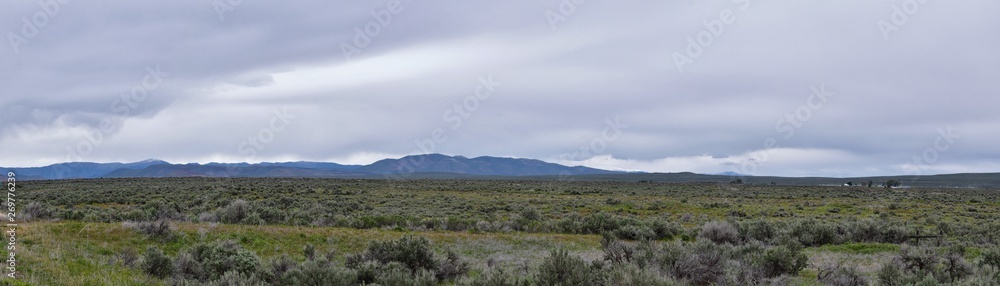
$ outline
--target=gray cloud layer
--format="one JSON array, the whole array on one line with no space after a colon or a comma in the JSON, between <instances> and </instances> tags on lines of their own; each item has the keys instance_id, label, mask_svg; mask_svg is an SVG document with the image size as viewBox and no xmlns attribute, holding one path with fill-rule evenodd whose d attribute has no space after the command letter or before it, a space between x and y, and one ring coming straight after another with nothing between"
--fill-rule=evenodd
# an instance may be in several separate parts
<instances>
[{"instance_id":1,"label":"gray cloud layer","mask_svg":"<svg viewBox=\"0 0 1000 286\"><path fill-rule=\"evenodd\" d=\"M999 2L986 0L951 3L928 1L697 1L620 3L603 1L538 1L438 3L426 1L314 1L287 3L252 1L173 1L169 3L45 0L9 2L0 13L0 28L5 40L0 47L0 166L36 166L65 161L135 161L154 157L173 162L322 160L354 163L427 151L468 156L490 155L538 158L561 163L628 170L717 172L732 171L752 174L833 176L1000 171L996 78L1000 77Z\"/></svg>"}]
</instances>

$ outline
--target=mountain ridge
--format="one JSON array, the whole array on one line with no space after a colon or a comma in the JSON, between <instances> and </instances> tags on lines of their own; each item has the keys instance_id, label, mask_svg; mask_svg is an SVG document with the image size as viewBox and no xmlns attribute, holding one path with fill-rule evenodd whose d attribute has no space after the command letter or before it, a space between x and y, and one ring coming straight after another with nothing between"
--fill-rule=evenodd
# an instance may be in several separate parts
<instances>
[{"instance_id":1,"label":"mountain ridge","mask_svg":"<svg viewBox=\"0 0 1000 286\"><path fill-rule=\"evenodd\" d=\"M20 168L0 167L5 172L14 172L23 180L55 179L122 178L151 177L155 178L166 177L314 177L318 178L335 177L384 177L388 175L402 175L407 176L417 173L450 174L481 176L535 176L558 175L613 174L618 172L579 166L566 166L534 159L496 157L484 156L473 158L436 154L407 155L397 159L383 159L368 165L349 165L327 162L296 161L292 162L228 163L211 162L204 164L193 163L183 164L172 164L163 160L149 159L132 163L103 163L81 162L62 163L39 167Z\"/></svg>"},{"instance_id":2,"label":"mountain ridge","mask_svg":"<svg viewBox=\"0 0 1000 286\"><path fill-rule=\"evenodd\" d=\"M471 158L438 154L424 154L385 159L366 165L347 165L329 162L312 162L306 161L284 162L238 163L172 164L163 160L149 159L132 163L108 163L74 162L54 164L42 167L18 168L0 167L3 172L14 172L19 180L123 178L205 177L310 178L429 179L506 179L561 180L680 183L717 183L724 184L743 182L735 185L844 185L848 182L853 182L856 189L870 181L876 186L890 179L902 182L903 186L924 187L989 188L1000 187L1000 173L961 173L957 174L877 176L836 178L832 177L799 177L753 176L730 172L715 174L698 174L690 172L664 173L651 173L612 171L579 166L568 166L531 159L483 156Z\"/></svg>"}]
</instances>

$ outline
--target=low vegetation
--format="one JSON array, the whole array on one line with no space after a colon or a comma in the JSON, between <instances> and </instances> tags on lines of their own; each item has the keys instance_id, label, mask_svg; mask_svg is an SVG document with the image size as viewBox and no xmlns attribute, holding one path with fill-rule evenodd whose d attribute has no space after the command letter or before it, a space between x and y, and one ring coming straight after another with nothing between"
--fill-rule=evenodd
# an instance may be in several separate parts
<instances>
[{"instance_id":1,"label":"low vegetation","mask_svg":"<svg viewBox=\"0 0 1000 286\"><path fill-rule=\"evenodd\" d=\"M1000 191L984 189L892 189L857 187L815 187L625 182L419 180L407 181L324 179L110 179L25 182L20 190L27 204L17 217L25 219L18 254L22 258L20 282L42 285L129 284L173 285L789 285L997 285L1000 281Z\"/></svg>"}]
</instances>

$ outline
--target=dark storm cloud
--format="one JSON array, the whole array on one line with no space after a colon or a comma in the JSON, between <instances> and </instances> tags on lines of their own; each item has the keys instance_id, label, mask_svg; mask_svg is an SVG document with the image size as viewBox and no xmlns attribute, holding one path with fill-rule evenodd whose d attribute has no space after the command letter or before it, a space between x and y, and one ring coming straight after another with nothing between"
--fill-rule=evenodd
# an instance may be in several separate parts
<instances>
[{"instance_id":1,"label":"dark storm cloud","mask_svg":"<svg viewBox=\"0 0 1000 286\"><path fill-rule=\"evenodd\" d=\"M700 1L623 3L600 1L540 1L439 3L427 1L241 2L230 7L227 1L85 2L51 0L10 2L0 14L0 28L5 40L0 51L0 145L1 166L35 166L70 160L97 161L134 161L153 157L175 162L325 160L365 163L379 158L431 151L465 156L492 155L540 158L564 163L630 170L720 172L791 175L846 175L999 171L995 80L1000 76L1000 21L990 16L1000 5L986 0L955 3L904 1ZM496 82L487 97L482 93L483 77ZM812 89L824 88L832 95L818 102ZM619 122L620 133L608 133L608 121Z\"/></svg>"}]
</instances>

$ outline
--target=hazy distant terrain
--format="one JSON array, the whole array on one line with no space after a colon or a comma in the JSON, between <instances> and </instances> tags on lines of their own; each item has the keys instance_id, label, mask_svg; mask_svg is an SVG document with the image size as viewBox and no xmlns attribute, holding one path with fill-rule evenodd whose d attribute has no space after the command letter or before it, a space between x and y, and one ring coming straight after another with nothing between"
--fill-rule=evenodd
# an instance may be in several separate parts
<instances>
[{"instance_id":1,"label":"hazy distant terrain","mask_svg":"<svg viewBox=\"0 0 1000 286\"><path fill-rule=\"evenodd\" d=\"M368 165L347 165L325 162L294 162L249 164L245 163L174 164L158 160L149 160L133 163L66 163L34 168L0 168L3 172L10 171L15 172L20 180L103 178L234 177L279 178L357 178L416 179L425 178L448 179L513 179L619 181L640 181L686 183L713 182L729 183L738 180L745 184L768 184L813 186L818 185L843 185L850 182L852 186L867 185L870 180L875 187L889 180L899 181L903 187L949 187L960 188L1000 186L1000 173L979 173L912 176L908 175L843 178L748 176L735 173L714 175L689 173L631 173L603 170L579 166L572 167L530 159L487 157L471 158L434 154L380 160Z\"/></svg>"}]
</instances>

